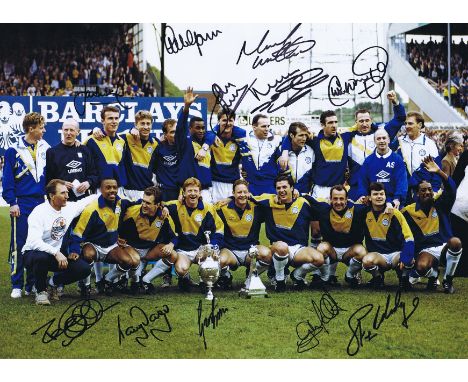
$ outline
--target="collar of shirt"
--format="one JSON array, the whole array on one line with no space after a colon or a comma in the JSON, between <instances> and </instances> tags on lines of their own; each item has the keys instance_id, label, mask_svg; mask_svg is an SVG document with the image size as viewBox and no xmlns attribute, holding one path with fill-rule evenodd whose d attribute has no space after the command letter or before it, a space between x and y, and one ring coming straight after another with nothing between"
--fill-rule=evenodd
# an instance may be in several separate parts
<instances>
[{"instance_id":1,"label":"collar of shirt","mask_svg":"<svg viewBox=\"0 0 468 382\"><path fill-rule=\"evenodd\" d=\"M116 199L113 203L104 199L102 195L100 195L98 199L98 204L99 208L103 208L107 206L111 208L115 211L115 206L116 208L117 203L120 199L121 198L117 195L116 194Z\"/></svg>"},{"instance_id":2,"label":"collar of shirt","mask_svg":"<svg viewBox=\"0 0 468 382\"><path fill-rule=\"evenodd\" d=\"M386 154L382 155L380 155L377 151L376 149L375 153L376 157L380 159L382 158L386 159L392 154L392 150L390 148L389 150Z\"/></svg>"},{"instance_id":3,"label":"collar of shirt","mask_svg":"<svg viewBox=\"0 0 468 382\"><path fill-rule=\"evenodd\" d=\"M232 199L228 204L228 208L236 210L238 212L243 212L244 210L238 207L237 206L235 203L235 199ZM249 210L251 209L250 203L248 202L247 201L246 209Z\"/></svg>"}]
</instances>

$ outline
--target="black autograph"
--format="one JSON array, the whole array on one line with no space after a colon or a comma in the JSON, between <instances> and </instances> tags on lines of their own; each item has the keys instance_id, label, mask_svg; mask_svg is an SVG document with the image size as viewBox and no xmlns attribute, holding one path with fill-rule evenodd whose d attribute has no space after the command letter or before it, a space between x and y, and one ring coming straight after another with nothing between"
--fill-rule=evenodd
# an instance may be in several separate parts
<instances>
[{"instance_id":1,"label":"black autograph","mask_svg":"<svg viewBox=\"0 0 468 382\"><path fill-rule=\"evenodd\" d=\"M318 319L320 325L313 325L309 319L304 321L299 322L296 326L296 333L299 339L297 342L297 352L302 353L310 350L319 345L319 340L317 336L324 330L328 335L329 333L325 325L338 316L341 311L347 311L339 306L332 296L327 292L322 295L318 304L313 300L311 300L313 311Z\"/></svg>"},{"instance_id":2,"label":"black autograph","mask_svg":"<svg viewBox=\"0 0 468 382\"><path fill-rule=\"evenodd\" d=\"M256 78L249 84L238 87L234 84L230 83L223 87L215 83L212 87L212 91L216 98L216 102L213 108L213 112L218 104L225 110L236 111L242 101L249 92L261 103L250 112L265 111L269 113L275 112L281 108L291 105L310 92L311 88L327 79L328 75L323 73L323 68L314 68L303 71L297 69L286 75L279 78L272 84L267 84L265 89L259 90L254 85L258 79ZM292 94L287 94L290 90ZM265 100L268 95L270 97Z\"/></svg>"},{"instance_id":3,"label":"black autograph","mask_svg":"<svg viewBox=\"0 0 468 382\"><path fill-rule=\"evenodd\" d=\"M87 100L90 98L99 97L104 97L109 96L109 102L105 101L100 101L90 102L91 105L107 105L117 103L121 108L127 110L132 108L127 106L121 101L117 92L108 88L107 87L102 95L99 90L88 90L86 84L83 91L76 91L74 97L74 106L79 116L85 115L86 111ZM77 97L84 97L82 109L79 109L79 102L77 102ZM131 97L132 100L135 97Z\"/></svg>"},{"instance_id":4,"label":"black autograph","mask_svg":"<svg viewBox=\"0 0 468 382\"><path fill-rule=\"evenodd\" d=\"M410 318L414 313L419 305L419 297L414 297L412 301L412 310L407 314L406 303L401 300L401 292L397 290L392 303L391 300L391 295L387 295L386 304L383 313L379 304L374 311L374 304L366 304L359 308L349 317L348 324L352 334L347 347L347 353L351 356L355 356L364 344L364 340L370 341L378 335L378 333L369 329L365 329L363 326L364 319L373 311L375 312L372 327L373 330L378 330L385 321L391 317L400 309L403 317L401 325L407 329L409 328L408 322Z\"/></svg>"},{"instance_id":5,"label":"black autograph","mask_svg":"<svg viewBox=\"0 0 468 382\"><path fill-rule=\"evenodd\" d=\"M207 345L205 335L205 328L209 328L211 325L214 330L218 325L220 320L225 313L228 312L228 308L219 308L216 313L214 308L217 308L217 302L215 302L215 297L211 302L211 310L209 315L202 320L202 311L203 307L202 300L200 300L197 308L198 316L198 331L199 337L203 337L204 347L206 351Z\"/></svg>"},{"instance_id":6,"label":"black autograph","mask_svg":"<svg viewBox=\"0 0 468 382\"><path fill-rule=\"evenodd\" d=\"M176 35L172 27L168 25L166 27L167 34L171 34L171 36L166 36L164 44L166 51L170 54L175 54L187 47L191 46L196 45L199 52L200 56L203 56L202 52L201 47L206 41L210 41L217 37L218 35L222 33L220 30L210 32L203 35L195 31L186 30L185 37L181 34Z\"/></svg>"},{"instance_id":7,"label":"black autograph","mask_svg":"<svg viewBox=\"0 0 468 382\"><path fill-rule=\"evenodd\" d=\"M99 301L92 299L82 299L73 303L66 309L58 320L58 324L56 328L52 328L52 326L56 320L56 318L49 321L32 332L31 335L36 335L41 329L45 328L42 338L42 342L46 344L58 339L62 335L66 337L62 342L63 347L69 346L74 340L82 335L99 321L103 316L104 312L119 304L121 302L117 302L104 309Z\"/></svg>"},{"instance_id":8,"label":"black autograph","mask_svg":"<svg viewBox=\"0 0 468 382\"><path fill-rule=\"evenodd\" d=\"M164 341L159 337L161 333L171 333L172 328L168 318L169 308L167 305L163 305L161 309L156 308L153 312L148 315L143 309L137 306L133 306L129 309L128 313L130 317L140 320L136 325L130 325L123 329L121 323L120 315L117 316L117 324L119 340L119 344L120 346L125 338L135 335L135 340L140 346L147 347L142 341L147 340L150 336L150 335L159 341ZM160 323L159 327L155 327Z\"/></svg>"},{"instance_id":9,"label":"black autograph","mask_svg":"<svg viewBox=\"0 0 468 382\"><path fill-rule=\"evenodd\" d=\"M340 95L348 94L359 86L363 86L362 90L359 91L358 94L366 93L369 98L374 99L378 98L385 88L385 78L388 62L388 53L384 48L377 46L372 46L362 51L354 60L352 66L352 73L359 78L348 79L343 85L339 78L335 75L330 78L328 85L328 97L330 102L336 106L342 106L349 102L349 99L340 103L335 101ZM372 68L368 62L374 62L379 50L383 55L383 61L378 61Z\"/></svg>"},{"instance_id":10,"label":"black autograph","mask_svg":"<svg viewBox=\"0 0 468 382\"><path fill-rule=\"evenodd\" d=\"M256 47L248 53L247 48L247 42L244 41L239 54L236 64L241 60L242 56L250 56L255 54L257 55L251 67L255 70L258 66L262 66L270 62L280 62L294 57L311 50L316 44L315 40L303 40L304 36L293 36L300 27L301 25L299 22L281 42L270 44L266 44L265 42L271 30L267 30ZM268 55L262 59L262 54Z\"/></svg>"}]
</instances>

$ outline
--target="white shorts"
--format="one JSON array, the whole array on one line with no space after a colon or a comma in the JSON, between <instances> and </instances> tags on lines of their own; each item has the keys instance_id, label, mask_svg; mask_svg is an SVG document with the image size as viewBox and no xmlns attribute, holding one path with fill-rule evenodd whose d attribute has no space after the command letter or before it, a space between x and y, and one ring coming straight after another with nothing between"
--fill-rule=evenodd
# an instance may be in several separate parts
<instances>
[{"instance_id":1,"label":"white shorts","mask_svg":"<svg viewBox=\"0 0 468 382\"><path fill-rule=\"evenodd\" d=\"M314 185L312 192L312 197L316 199L317 201L322 202L329 202L330 200L330 193L331 187L329 186L324 186Z\"/></svg>"},{"instance_id":2,"label":"white shorts","mask_svg":"<svg viewBox=\"0 0 468 382\"><path fill-rule=\"evenodd\" d=\"M108 247L103 247L96 244L89 242L87 242L83 244L83 246L89 244L93 246L93 247L96 251L97 255L96 262L106 262L106 259L109 252L115 248L119 246L118 245L117 243L112 245Z\"/></svg>"},{"instance_id":3,"label":"white shorts","mask_svg":"<svg viewBox=\"0 0 468 382\"><path fill-rule=\"evenodd\" d=\"M211 203L215 203L219 201L227 198L231 196L232 194L232 183L225 183L214 181L212 183L212 198L213 202Z\"/></svg>"},{"instance_id":4,"label":"white shorts","mask_svg":"<svg viewBox=\"0 0 468 382\"><path fill-rule=\"evenodd\" d=\"M445 244L440 246L427 248L420 251L419 253L424 252L428 253L435 257L438 260L440 260L441 253L443 249L445 246Z\"/></svg>"},{"instance_id":5,"label":"white shorts","mask_svg":"<svg viewBox=\"0 0 468 382\"><path fill-rule=\"evenodd\" d=\"M289 260L290 262L293 261L294 258L298 252L299 251L303 248L306 248L300 244L295 244L297 245L289 246L288 244Z\"/></svg>"},{"instance_id":6,"label":"white shorts","mask_svg":"<svg viewBox=\"0 0 468 382\"><path fill-rule=\"evenodd\" d=\"M239 265L243 265L243 266L247 263L245 262L247 255L248 257L249 251L247 250L236 250L225 248L225 249L230 251L236 258L238 266Z\"/></svg>"},{"instance_id":7,"label":"white shorts","mask_svg":"<svg viewBox=\"0 0 468 382\"><path fill-rule=\"evenodd\" d=\"M139 200L143 198L144 191L135 190L131 190L123 188L122 191L123 196L121 195L119 195L119 196L129 200L131 201L135 201Z\"/></svg>"},{"instance_id":8,"label":"white shorts","mask_svg":"<svg viewBox=\"0 0 468 382\"><path fill-rule=\"evenodd\" d=\"M144 249L134 248L138 253L140 257L141 258L145 257L150 250L151 248Z\"/></svg>"},{"instance_id":9,"label":"white shorts","mask_svg":"<svg viewBox=\"0 0 468 382\"><path fill-rule=\"evenodd\" d=\"M208 203L213 204L212 191L212 187L211 187L207 189L203 189L201 192L202 199L204 203Z\"/></svg>"},{"instance_id":10,"label":"white shorts","mask_svg":"<svg viewBox=\"0 0 468 382\"><path fill-rule=\"evenodd\" d=\"M394 264L394 261L395 257L399 256L401 252L397 251L399 252L395 252L388 254L379 254L387 261L385 262L391 266L395 265Z\"/></svg>"},{"instance_id":11,"label":"white shorts","mask_svg":"<svg viewBox=\"0 0 468 382\"><path fill-rule=\"evenodd\" d=\"M198 250L186 251L179 249L178 249L175 251L179 254L182 254L188 257L192 263L195 263L195 259L196 259L198 252Z\"/></svg>"},{"instance_id":12,"label":"white shorts","mask_svg":"<svg viewBox=\"0 0 468 382\"><path fill-rule=\"evenodd\" d=\"M346 248L338 248L334 247L335 253L336 251L337 259L340 261L344 260L343 259L344 254L350 249L350 247Z\"/></svg>"}]
</instances>

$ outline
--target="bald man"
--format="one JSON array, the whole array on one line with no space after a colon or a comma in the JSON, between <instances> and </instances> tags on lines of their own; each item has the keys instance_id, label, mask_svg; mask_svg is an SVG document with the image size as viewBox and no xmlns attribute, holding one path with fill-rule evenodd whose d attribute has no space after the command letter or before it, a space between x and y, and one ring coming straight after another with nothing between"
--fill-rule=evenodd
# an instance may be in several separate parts
<instances>
[{"instance_id":1,"label":"bald man","mask_svg":"<svg viewBox=\"0 0 468 382\"><path fill-rule=\"evenodd\" d=\"M94 192L98 185L98 172L89 149L85 146L80 144L77 138L80 132L79 123L75 120L70 118L65 121L62 126L62 142L47 151L46 156L46 184L53 179L60 179L65 181L66 186L69 191L69 201L75 201L81 199Z\"/></svg>"},{"instance_id":2,"label":"bald man","mask_svg":"<svg viewBox=\"0 0 468 382\"><path fill-rule=\"evenodd\" d=\"M387 201L397 209L404 206L405 201L408 188L408 184L406 174L406 168L403 160L400 155L396 154L389 148L390 140L388 132L383 129L378 129L374 135L374 140L376 148L374 153L367 157L359 171L358 190L357 194L362 200L368 193L368 187L373 182L381 183L384 185Z\"/></svg>"}]
</instances>

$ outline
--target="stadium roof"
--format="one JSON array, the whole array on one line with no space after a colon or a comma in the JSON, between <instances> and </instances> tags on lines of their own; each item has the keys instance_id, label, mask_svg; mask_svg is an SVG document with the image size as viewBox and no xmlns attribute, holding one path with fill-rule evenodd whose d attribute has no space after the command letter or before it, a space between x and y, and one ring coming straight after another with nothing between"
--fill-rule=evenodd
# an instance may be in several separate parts
<instances>
[{"instance_id":1,"label":"stadium roof","mask_svg":"<svg viewBox=\"0 0 468 382\"><path fill-rule=\"evenodd\" d=\"M407 32L407 34L422 35L447 35L447 23L429 23L431 24L426 24L420 27ZM450 23L451 31L451 36L458 35L468 35L468 24L464 23Z\"/></svg>"}]
</instances>

